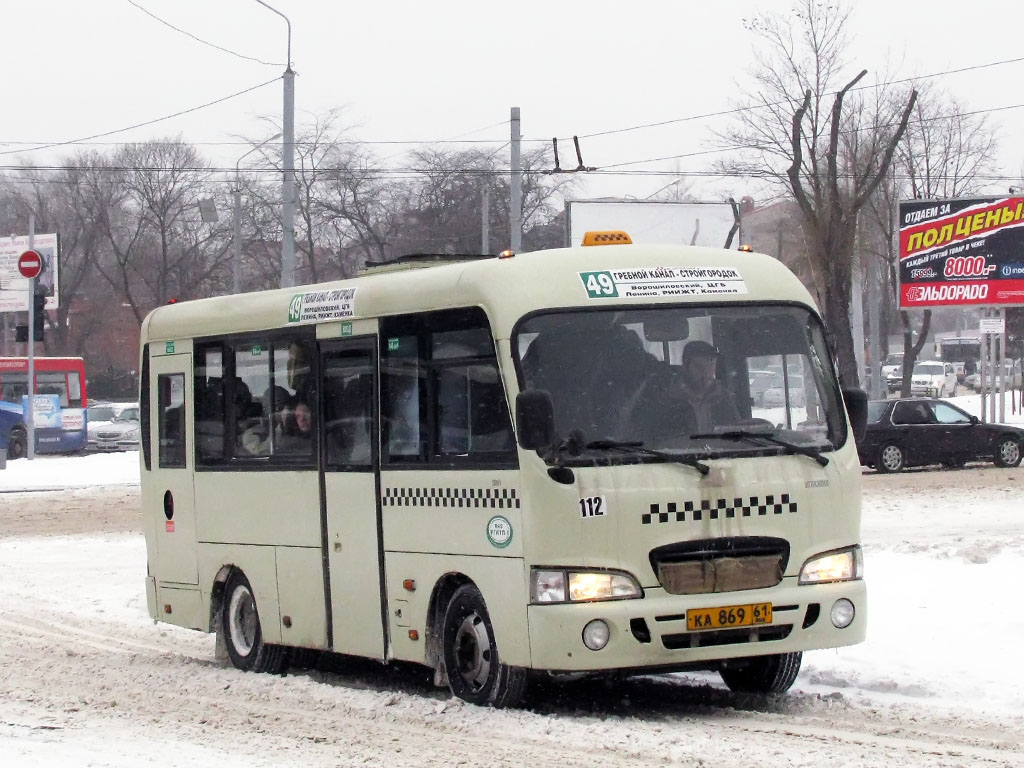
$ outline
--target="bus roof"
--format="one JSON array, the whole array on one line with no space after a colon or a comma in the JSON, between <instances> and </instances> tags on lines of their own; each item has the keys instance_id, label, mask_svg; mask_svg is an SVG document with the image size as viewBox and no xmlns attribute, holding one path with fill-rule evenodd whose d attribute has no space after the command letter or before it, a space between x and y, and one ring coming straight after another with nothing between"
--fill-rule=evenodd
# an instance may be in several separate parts
<instances>
[{"instance_id":1,"label":"bus roof","mask_svg":"<svg viewBox=\"0 0 1024 768\"><path fill-rule=\"evenodd\" d=\"M517 319L532 311L551 308L597 308L611 306L648 306L660 304L768 301L791 301L814 307L813 298L795 276L779 261L765 254L697 247L640 245L617 245L556 249L442 265L400 269L313 285L196 300L158 307L142 322L142 342L224 334L323 322L376 317L465 306L481 306L489 316L495 338L508 338ZM308 301L322 300L321 306L337 306L338 292L354 290L348 316L324 310L318 317L289 318L297 297L306 296ZM705 289L686 296L657 287L634 297L624 295L631 281L650 279L649 285L700 283ZM603 283L590 283L611 291L587 291L587 277L603 275ZM713 293L725 286L739 288L737 293Z\"/></svg>"}]
</instances>

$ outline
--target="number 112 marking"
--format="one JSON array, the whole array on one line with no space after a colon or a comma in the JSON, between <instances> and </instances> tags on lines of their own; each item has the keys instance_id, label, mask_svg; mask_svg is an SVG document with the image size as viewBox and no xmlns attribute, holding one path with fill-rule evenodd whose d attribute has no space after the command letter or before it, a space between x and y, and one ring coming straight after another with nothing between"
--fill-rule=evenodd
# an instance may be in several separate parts
<instances>
[{"instance_id":1,"label":"number 112 marking","mask_svg":"<svg viewBox=\"0 0 1024 768\"><path fill-rule=\"evenodd\" d=\"M607 515L607 506L605 496L595 496L593 497L587 497L579 499L579 505L580 513L582 518L587 518L603 516Z\"/></svg>"}]
</instances>

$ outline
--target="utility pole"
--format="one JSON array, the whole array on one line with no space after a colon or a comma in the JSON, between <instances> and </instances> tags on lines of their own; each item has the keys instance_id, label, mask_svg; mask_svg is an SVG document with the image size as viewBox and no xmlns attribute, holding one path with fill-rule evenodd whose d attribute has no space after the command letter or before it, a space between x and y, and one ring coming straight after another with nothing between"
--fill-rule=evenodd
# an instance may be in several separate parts
<instances>
[{"instance_id":1,"label":"utility pole","mask_svg":"<svg viewBox=\"0 0 1024 768\"><path fill-rule=\"evenodd\" d=\"M481 210L482 208L481 233L481 254L485 254L489 253L490 247L489 222L489 187L486 182L482 190Z\"/></svg>"},{"instance_id":2,"label":"utility pole","mask_svg":"<svg viewBox=\"0 0 1024 768\"><path fill-rule=\"evenodd\" d=\"M517 254L521 249L522 237L522 198L521 183L522 179L521 158L520 107L511 107L511 175L510 198L510 249Z\"/></svg>"},{"instance_id":3,"label":"utility pole","mask_svg":"<svg viewBox=\"0 0 1024 768\"><path fill-rule=\"evenodd\" d=\"M35 454L34 398L36 389L35 382L34 350L35 344L34 330L35 310L35 296L36 278L29 278L28 283L27 357L28 394L25 421L27 436L27 460L34 460ZM35 219L34 214L29 214L29 226L28 245L30 251L34 250L34 239Z\"/></svg>"},{"instance_id":4,"label":"utility pole","mask_svg":"<svg viewBox=\"0 0 1024 768\"><path fill-rule=\"evenodd\" d=\"M289 24L289 57L287 69L284 74L283 159L284 172L282 218L282 264L281 287L292 287L295 283L294 211L295 207L294 189L295 185L294 150L294 72L291 67L290 54L290 22Z\"/></svg>"},{"instance_id":5,"label":"utility pole","mask_svg":"<svg viewBox=\"0 0 1024 768\"><path fill-rule=\"evenodd\" d=\"M236 175L236 184L233 193L233 231L232 274L233 279L232 286L232 294L239 294L241 291L241 281L240 277L241 261L241 191Z\"/></svg>"},{"instance_id":6,"label":"utility pole","mask_svg":"<svg viewBox=\"0 0 1024 768\"><path fill-rule=\"evenodd\" d=\"M281 287L290 287L294 285L295 260L294 245L294 209L295 205L294 192L295 181L294 164L294 72L291 66L291 22L285 15L262 0L255 1L284 19L287 25L287 50L286 69L283 76L283 84L284 96L282 128L283 136L282 159L283 171L282 198L282 234Z\"/></svg>"}]
</instances>

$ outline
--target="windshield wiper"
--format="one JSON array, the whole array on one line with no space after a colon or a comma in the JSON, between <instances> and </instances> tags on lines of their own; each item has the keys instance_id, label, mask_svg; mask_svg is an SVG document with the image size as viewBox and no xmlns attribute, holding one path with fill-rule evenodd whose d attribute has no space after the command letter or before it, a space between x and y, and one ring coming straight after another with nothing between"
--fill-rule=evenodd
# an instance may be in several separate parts
<instances>
[{"instance_id":1,"label":"windshield wiper","mask_svg":"<svg viewBox=\"0 0 1024 768\"><path fill-rule=\"evenodd\" d=\"M735 430L725 430L718 432L703 433L690 435L690 439L720 439L737 441L742 440L754 441L760 440L789 449L798 454L810 457L823 467L828 465L829 459L816 449L794 443L760 431L739 429Z\"/></svg>"},{"instance_id":2,"label":"windshield wiper","mask_svg":"<svg viewBox=\"0 0 1024 768\"><path fill-rule=\"evenodd\" d=\"M616 450L628 453L636 453L662 459L669 462L677 463L694 468L702 475L707 475L710 470L708 465L695 458L661 451L644 447L643 441L619 441L608 439L600 439L586 443L583 448L591 450Z\"/></svg>"}]
</instances>

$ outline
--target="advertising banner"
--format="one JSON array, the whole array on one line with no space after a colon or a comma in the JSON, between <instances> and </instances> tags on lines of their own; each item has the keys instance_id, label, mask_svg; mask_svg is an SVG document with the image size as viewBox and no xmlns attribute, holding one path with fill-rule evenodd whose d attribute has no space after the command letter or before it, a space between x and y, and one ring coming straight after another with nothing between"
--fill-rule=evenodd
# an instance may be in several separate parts
<instances>
[{"instance_id":1,"label":"advertising banner","mask_svg":"<svg viewBox=\"0 0 1024 768\"><path fill-rule=\"evenodd\" d=\"M566 202L568 246L580 246L585 233L589 231L620 230L627 232L634 244L677 244L724 248L735 219L731 205L727 202L694 203L624 200L583 200ZM731 243L735 249L740 243L738 232Z\"/></svg>"},{"instance_id":2,"label":"advertising banner","mask_svg":"<svg viewBox=\"0 0 1024 768\"><path fill-rule=\"evenodd\" d=\"M30 306L28 294L28 280L21 276L18 267L19 256L29 249L29 236L0 237L0 312L27 311ZM54 310L58 308L58 268L58 234L35 234L33 247L43 258L43 271L36 280L46 298L45 310Z\"/></svg>"},{"instance_id":3,"label":"advertising banner","mask_svg":"<svg viewBox=\"0 0 1024 768\"><path fill-rule=\"evenodd\" d=\"M1003 306L1024 304L1024 197L1008 196L987 198L901 201L899 205L899 309L974 305Z\"/></svg>"}]
</instances>

